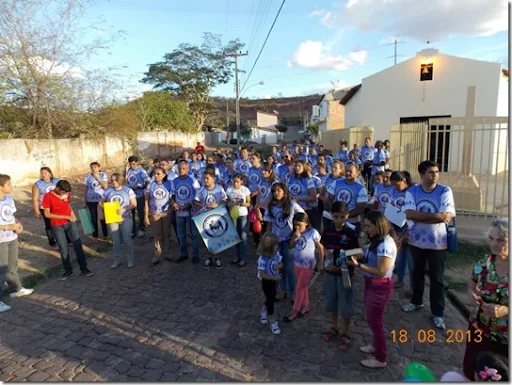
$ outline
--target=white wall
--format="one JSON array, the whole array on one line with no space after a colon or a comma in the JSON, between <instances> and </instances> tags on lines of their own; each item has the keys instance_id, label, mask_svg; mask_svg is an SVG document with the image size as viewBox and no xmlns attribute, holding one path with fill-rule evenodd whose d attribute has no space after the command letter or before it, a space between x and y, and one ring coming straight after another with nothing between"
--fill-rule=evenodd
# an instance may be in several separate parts
<instances>
[{"instance_id":1,"label":"white wall","mask_svg":"<svg viewBox=\"0 0 512 385\"><path fill-rule=\"evenodd\" d=\"M278 123L278 116L272 114L268 114L257 111L257 126L259 127L274 128Z\"/></svg>"},{"instance_id":2,"label":"white wall","mask_svg":"<svg viewBox=\"0 0 512 385\"><path fill-rule=\"evenodd\" d=\"M497 116L509 116L509 104L508 85L509 79L503 75L501 75L499 86L498 99L497 112Z\"/></svg>"},{"instance_id":3,"label":"white wall","mask_svg":"<svg viewBox=\"0 0 512 385\"><path fill-rule=\"evenodd\" d=\"M421 65L425 60L425 56L418 56L363 79L361 88L345 106L345 118L346 126L353 126L370 125L375 128L375 139L383 139L389 136L391 124L399 123L401 117L448 115L455 117L464 116L465 111L467 87L473 85L477 87L475 116L496 116L501 68L500 64L460 58L452 56L438 54L431 58L434 65L433 81L420 82L420 73Z\"/></svg>"},{"instance_id":4,"label":"white wall","mask_svg":"<svg viewBox=\"0 0 512 385\"><path fill-rule=\"evenodd\" d=\"M257 128L252 128L252 135L249 141L253 141L257 143L276 144L278 140L278 135L279 134L264 130L261 130Z\"/></svg>"}]
</instances>

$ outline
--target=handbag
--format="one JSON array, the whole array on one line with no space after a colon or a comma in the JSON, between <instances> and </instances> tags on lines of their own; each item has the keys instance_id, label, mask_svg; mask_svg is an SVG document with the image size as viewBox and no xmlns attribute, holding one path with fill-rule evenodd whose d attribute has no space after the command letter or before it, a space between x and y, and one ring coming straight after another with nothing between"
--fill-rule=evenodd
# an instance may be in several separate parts
<instances>
[{"instance_id":1,"label":"handbag","mask_svg":"<svg viewBox=\"0 0 512 385\"><path fill-rule=\"evenodd\" d=\"M448 224L446 225L447 231L447 251L451 253L457 253L458 251L458 240L456 226L455 222L455 218L452 219L453 224Z\"/></svg>"}]
</instances>

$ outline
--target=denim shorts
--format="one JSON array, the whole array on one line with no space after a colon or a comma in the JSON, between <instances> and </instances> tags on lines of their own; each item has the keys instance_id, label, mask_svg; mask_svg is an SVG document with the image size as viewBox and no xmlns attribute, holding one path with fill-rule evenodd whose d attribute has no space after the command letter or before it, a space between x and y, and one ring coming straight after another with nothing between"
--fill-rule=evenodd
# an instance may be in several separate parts
<instances>
[{"instance_id":1,"label":"denim shorts","mask_svg":"<svg viewBox=\"0 0 512 385\"><path fill-rule=\"evenodd\" d=\"M324 272L324 292L325 312L338 312L342 318L346 320L354 318L354 302L353 287L349 289L344 288L342 276Z\"/></svg>"}]
</instances>

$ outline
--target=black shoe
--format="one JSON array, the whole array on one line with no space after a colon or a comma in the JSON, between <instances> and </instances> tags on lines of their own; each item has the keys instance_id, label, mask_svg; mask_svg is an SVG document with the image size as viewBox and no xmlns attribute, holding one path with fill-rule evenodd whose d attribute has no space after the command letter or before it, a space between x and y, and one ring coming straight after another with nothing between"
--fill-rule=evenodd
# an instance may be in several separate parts
<instances>
[{"instance_id":1,"label":"black shoe","mask_svg":"<svg viewBox=\"0 0 512 385\"><path fill-rule=\"evenodd\" d=\"M192 260L192 264L194 264L195 265L200 263L200 261L199 257L193 257Z\"/></svg>"},{"instance_id":2,"label":"black shoe","mask_svg":"<svg viewBox=\"0 0 512 385\"><path fill-rule=\"evenodd\" d=\"M176 258L172 260L172 262L177 263L179 263L188 259L188 256L181 256L183 257Z\"/></svg>"},{"instance_id":3,"label":"black shoe","mask_svg":"<svg viewBox=\"0 0 512 385\"><path fill-rule=\"evenodd\" d=\"M88 269L86 268L82 270L81 269L81 274L86 277L90 277L94 275L95 274Z\"/></svg>"},{"instance_id":4,"label":"black shoe","mask_svg":"<svg viewBox=\"0 0 512 385\"><path fill-rule=\"evenodd\" d=\"M72 271L67 271L58 279L61 281L67 280L73 273Z\"/></svg>"}]
</instances>

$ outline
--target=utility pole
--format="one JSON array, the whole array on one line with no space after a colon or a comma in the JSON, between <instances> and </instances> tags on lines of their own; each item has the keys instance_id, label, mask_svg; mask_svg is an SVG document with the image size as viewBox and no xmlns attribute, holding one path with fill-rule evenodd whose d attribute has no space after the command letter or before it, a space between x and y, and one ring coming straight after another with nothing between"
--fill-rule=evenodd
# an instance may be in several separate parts
<instances>
[{"instance_id":1,"label":"utility pole","mask_svg":"<svg viewBox=\"0 0 512 385\"><path fill-rule=\"evenodd\" d=\"M236 116L237 136L237 146L240 145L240 107L239 103L240 95L238 73L238 57L247 56L248 52L243 53L241 51L237 52L233 52L229 53L224 51L224 57L234 57L235 69L235 91L236 99L235 112Z\"/></svg>"},{"instance_id":2,"label":"utility pole","mask_svg":"<svg viewBox=\"0 0 512 385\"><path fill-rule=\"evenodd\" d=\"M397 63L397 59L398 57L402 57L404 55L398 55L397 52L397 47L398 43L399 43L397 39L394 39L394 44L393 42L394 48L394 55L389 57L386 57L386 59L394 58L394 65L398 64Z\"/></svg>"}]
</instances>

